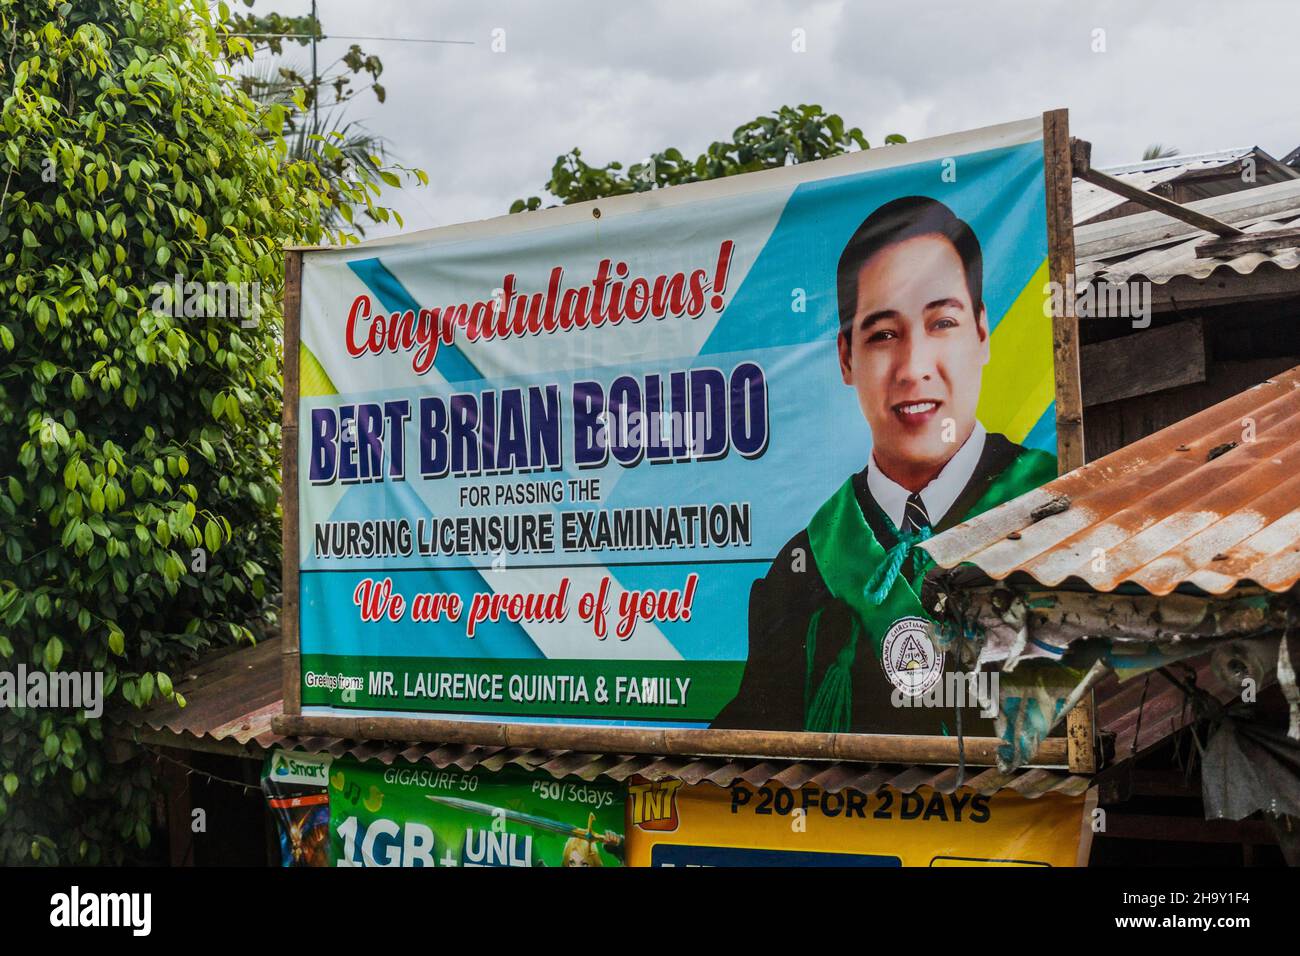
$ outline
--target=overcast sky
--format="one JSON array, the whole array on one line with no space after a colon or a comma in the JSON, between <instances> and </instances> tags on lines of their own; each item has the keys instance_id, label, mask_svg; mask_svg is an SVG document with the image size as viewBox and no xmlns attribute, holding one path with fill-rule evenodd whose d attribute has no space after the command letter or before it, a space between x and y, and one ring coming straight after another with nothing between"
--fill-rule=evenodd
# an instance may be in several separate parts
<instances>
[{"instance_id":1,"label":"overcast sky","mask_svg":"<svg viewBox=\"0 0 1300 956\"><path fill-rule=\"evenodd\" d=\"M1293 87L1300 14L1296 0L1089 2L1050 0L771 2L756 0L639 0L635 2L454 2L427 0L318 0L325 33L468 41L473 45L358 41L383 60L387 102L380 106L368 93L357 98L348 115L388 138L399 162L427 170L431 185L387 194L412 229L501 215L517 197L540 194L555 156L577 145L591 163L632 162L671 145L693 156L749 119L785 104L816 103L862 129L873 146L893 131L915 139L1017 119L1056 107L1069 107L1073 134L1093 141L1095 164L1134 162L1148 144L1159 142L1189 153L1256 144L1279 157L1300 143ZM255 12L306 13L310 0L256 0ZM334 60L352 41L327 39L320 48L322 66ZM792 50L795 30L803 30L806 53ZM494 30L504 30L504 52L493 52ZM294 49L287 56L305 65L308 53Z\"/></svg>"}]
</instances>

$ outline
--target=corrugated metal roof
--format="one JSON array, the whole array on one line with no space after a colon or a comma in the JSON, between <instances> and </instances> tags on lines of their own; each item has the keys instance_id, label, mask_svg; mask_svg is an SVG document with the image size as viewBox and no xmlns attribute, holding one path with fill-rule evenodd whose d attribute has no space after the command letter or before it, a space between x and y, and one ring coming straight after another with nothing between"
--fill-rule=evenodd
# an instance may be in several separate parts
<instances>
[{"instance_id":1,"label":"corrugated metal roof","mask_svg":"<svg viewBox=\"0 0 1300 956\"><path fill-rule=\"evenodd\" d=\"M1018 571L1049 587L1074 578L1099 591L1110 591L1128 582L1156 595L1164 595L1185 584L1216 595L1250 582L1280 593L1300 580L1300 366L1078 469L933 538L922 545L944 569L968 562L998 581ZM1064 494L1070 501L1069 508L1034 522L1031 514Z\"/></svg>"},{"instance_id":2,"label":"corrugated metal roof","mask_svg":"<svg viewBox=\"0 0 1300 956\"><path fill-rule=\"evenodd\" d=\"M1280 269L1292 270L1300 263L1300 252L1295 247L1249 253L1232 258L1196 257L1195 247L1213 235L1155 211L1080 227L1075 230L1077 282L1104 281L1119 283L1142 278L1161 285L1181 275L1203 280L1219 269L1229 269L1241 275L1249 274L1266 263ZM1293 226L1300 222L1300 179L1188 203L1187 206L1253 233Z\"/></svg>"},{"instance_id":3,"label":"corrugated metal roof","mask_svg":"<svg viewBox=\"0 0 1300 956\"><path fill-rule=\"evenodd\" d=\"M1239 147L1222 150L1142 161L1125 165L1097 168L1134 186L1148 192L1163 184L1236 164L1248 156L1253 156L1257 162L1256 175L1265 180L1289 175L1289 171L1258 147ZM1076 178L1073 182L1072 199L1073 220L1076 226L1086 223L1130 200L1104 188Z\"/></svg>"},{"instance_id":4,"label":"corrugated metal roof","mask_svg":"<svg viewBox=\"0 0 1300 956\"><path fill-rule=\"evenodd\" d=\"M948 793L956 788L957 767L925 767L817 760L639 755L474 745L347 740L327 737L285 738L271 731L270 720L282 710L279 638L272 638L252 647L223 650L207 656L177 679L174 686L188 699L185 709L163 699L142 710L128 709L111 715L121 726L154 731L145 738L156 744L161 736L174 746L202 749L205 744L219 743L255 758L274 746L392 764L397 761L496 770L508 765L549 773L552 777L606 778L620 783L635 774L652 779L679 778L690 784L705 781L726 787L738 782L759 786L771 782L794 788L811 783L833 792L847 788L871 792L887 784L908 793L923 785ZM987 794L1010 789L1032 798L1046 793L1079 794L1088 789L1089 778L1057 770L1033 769L1004 774L994 768L970 767L963 786Z\"/></svg>"},{"instance_id":5,"label":"corrugated metal roof","mask_svg":"<svg viewBox=\"0 0 1300 956\"><path fill-rule=\"evenodd\" d=\"M112 714L118 721L139 727L147 727L192 740L202 738L234 744L250 750L270 746L282 739L271 730L271 719L282 710L282 687L278 637L260 642L254 646L225 648L208 654L181 673L172 675L174 689L185 697L187 705L182 709L169 700L159 699L143 710L129 709Z\"/></svg>"},{"instance_id":6,"label":"corrugated metal roof","mask_svg":"<svg viewBox=\"0 0 1300 956\"><path fill-rule=\"evenodd\" d=\"M1143 752L1194 721L1197 713L1184 691L1158 671L1120 681L1117 675L1109 674L1096 688L1096 723L1113 735L1114 761L1118 762ZM1230 689L1225 692L1216 681L1208 655L1184 663L1198 688L1225 702L1234 696Z\"/></svg>"},{"instance_id":7,"label":"corrugated metal roof","mask_svg":"<svg viewBox=\"0 0 1300 956\"><path fill-rule=\"evenodd\" d=\"M1102 170L1144 191L1148 191L1161 184L1178 178L1189 172L1219 168L1236 162L1252 152L1251 146L1195 155L1172 157L1107 168ZM1104 188L1080 179L1074 179L1072 193L1072 206L1073 220L1076 225L1086 222L1130 200Z\"/></svg>"},{"instance_id":8,"label":"corrugated metal roof","mask_svg":"<svg viewBox=\"0 0 1300 956\"><path fill-rule=\"evenodd\" d=\"M384 746L329 738L293 738L279 742L286 748L392 763L401 760L412 763L428 762L440 768L453 765L466 770L479 765L493 771L509 766L547 773L557 779L572 776L587 780L603 778L622 783L635 774L652 780L679 779L689 784L708 782L724 787L743 782L755 786L773 783L792 788L812 784L833 792L848 788L870 792L887 785L908 793L924 785L946 793L957 789L957 769L831 761L794 761L777 759L600 754L555 750L426 744ZM994 768L968 768L962 786L986 794L1012 789L1031 799L1047 793L1078 795L1089 787L1089 778L1060 771L1041 769L1002 773Z\"/></svg>"},{"instance_id":9,"label":"corrugated metal roof","mask_svg":"<svg viewBox=\"0 0 1300 956\"><path fill-rule=\"evenodd\" d=\"M1136 279L1146 279L1160 286L1181 275L1203 280L1219 269L1230 269L1240 275L1248 275L1266 263L1280 269L1291 270L1300 265L1300 249L1294 247L1258 252L1250 252L1230 258L1218 257L1197 257L1195 248L1211 235L1201 232L1186 240L1161 248L1150 249L1133 255L1078 263L1076 281L1105 281L1121 283ZM1300 225L1300 204L1283 217L1256 221L1241 228L1247 233L1258 233Z\"/></svg>"},{"instance_id":10,"label":"corrugated metal roof","mask_svg":"<svg viewBox=\"0 0 1300 956\"><path fill-rule=\"evenodd\" d=\"M1140 160L1132 163L1101 167L1102 171L1115 176L1122 176L1155 172L1171 168L1178 170L1218 168L1223 165L1230 164L1257 151L1257 146L1240 146L1192 154L1181 154Z\"/></svg>"}]
</instances>

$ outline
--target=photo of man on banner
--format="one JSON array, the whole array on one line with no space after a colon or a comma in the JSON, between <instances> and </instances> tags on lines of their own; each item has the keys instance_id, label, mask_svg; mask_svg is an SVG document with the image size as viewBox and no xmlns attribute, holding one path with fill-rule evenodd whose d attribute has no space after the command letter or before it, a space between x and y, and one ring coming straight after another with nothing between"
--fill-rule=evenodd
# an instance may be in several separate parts
<instances>
[{"instance_id":1,"label":"photo of man on banner","mask_svg":"<svg viewBox=\"0 0 1300 956\"><path fill-rule=\"evenodd\" d=\"M911 195L884 204L864 220L841 251L836 274L839 327L836 343L842 383L854 389L872 437L867 467L849 477L787 544L749 594L747 665L738 693L711 726L817 732L954 734L954 707L897 706L897 701L920 698L942 681L946 660L918 597L929 560L916 546L930 537L1057 477L1056 457L987 431L976 417L984 368L990 358L990 331L983 298L983 255L976 233L942 201ZM962 733L991 736L992 721L980 719L978 703L962 712Z\"/></svg>"}]
</instances>

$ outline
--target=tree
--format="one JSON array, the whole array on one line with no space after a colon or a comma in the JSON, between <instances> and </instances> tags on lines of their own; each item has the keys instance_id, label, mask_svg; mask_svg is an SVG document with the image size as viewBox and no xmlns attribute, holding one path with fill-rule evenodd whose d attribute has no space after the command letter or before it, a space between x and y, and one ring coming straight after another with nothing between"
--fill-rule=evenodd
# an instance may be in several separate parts
<instances>
[{"instance_id":1,"label":"tree","mask_svg":"<svg viewBox=\"0 0 1300 956\"><path fill-rule=\"evenodd\" d=\"M1172 147L1157 143L1148 146L1143 153L1142 160L1146 161L1177 157L1181 151L1176 147Z\"/></svg>"},{"instance_id":2,"label":"tree","mask_svg":"<svg viewBox=\"0 0 1300 956\"><path fill-rule=\"evenodd\" d=\"M141 707L161 697L185 705L171 678L201 648L254 639L274 629L279 586L280 296L284 244L348 241L322 224L330 208L378 210L379 181L360 168L332 183L311 159L290 159L284 136L289 107L250 100L222 65L247 50L248 40L232 36L225 4L210 12L204 0L0 0L0 123L4 165L0 173L0 669L102 673L108 700ZM116 766L104 760L104 723L77 710L10 706L0 712L0 862L116 862L149 839L151 771L147 758ZM231 315L229 290L248 306Z\"/></svg>"},{"instance_id":3,"label":"tree","mask_svg":"<svg viewBox=\"0 0 1300 956\"><path fill-rule=\"evenodd\" d=\"M345 119L348 103L368 88L382 105L386 98L386 89L378 82L384 66L378 56L366 53L358 44L351 44L347 53L318 71L316 61L316 43L325 37L313 3L313 14L298 16L243 14L232 17L233 32L251 42L239 77L240 88L256 102L291 107L286 123L290 158L313 161L331 183L347 181L353 169L361 169L373 177L384 177L383 169L388 153L388 142L356 120ZM290 61L283 56L285 43L313 49L310 69ZM340 206L336 203L327 214L327 225L336 228L341 224ZM272 58L253 61L259 51L273 54ZM355 82L369 77L370 83L360 87ZM256 0L242 0L250 9ZM336 151L327 152L323 145L334 146Z\"/></svg>"},{"instance_id":4,"label":"tree","mask_svg":"<svg viewBox=\"0 0 1300 956\"><path fill-rule=\"evenodd\" d=\"M838 114L827 114L819 105L801 105L797 107L784 106L736 128L730 141L715 143L691 162L677 148L668 148L626 168L617 161L596 168L585 162L578 147L557 157L545 189L563 205L672 185L705 180L836 156L857 149L871 148L859 127L847 128ZM515 201L510 208L511 213L542 208L542 199L535 196ZM885 138L886 145L906 142L902 135L892 134Z\"/></svg>"},{"instance_id":5,"label":"tree","mask_svg":"<svg viewBox=\"0 0 1300 956\"><path fill-rule=\"evenodd\" d=\"M309 107L338 105L347 102L365 89L370 89L381 104L385 101L386 91L378 81L384 67L378 56L365 53L359 45L351 44L347 53L320 72L313 66L309 71L284 61L272 61L272 69L265 73L247 73L241 76L241 88L256 100L268 93L274 97L277 93L300 88L305 91L305 102ZM316 15L286 16L276 13L261 15L249 13L235 15L231 20L232 32L252 42L252 53L265 48L280 58L286 41L305 48L326 37ZM354 88L355 79L364 79L363 74L371 78L366 87ZM252 8L256 0L243 0L246 7Z\"/></svg>"}]
</instances>

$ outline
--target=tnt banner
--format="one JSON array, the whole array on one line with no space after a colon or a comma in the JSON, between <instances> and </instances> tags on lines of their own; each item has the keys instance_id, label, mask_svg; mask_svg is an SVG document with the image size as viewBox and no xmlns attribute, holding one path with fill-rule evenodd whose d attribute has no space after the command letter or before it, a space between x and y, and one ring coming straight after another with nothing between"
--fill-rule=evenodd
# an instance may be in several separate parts
<instances>
[{"instance_id":1,"label":"tnt banner","mask_svg":"<svg viewBox=\"0 0 1300 956\"><path fill-rule=\"evenodd\" d=\"M302 270L297 510L302 713L655 727L938 734L956 731L952 701L943 695L946 660L917 594L930 561L916 544L1056 476L1052 323L1049 316L1042 124L1036 119L787 168L437 230L351 248L305 252ZM993 724L969 706L962 732L991 736Z\"/></svg>"},{"instance_id":2,"label":"tnt banner","mask_svg":"<svg viewBox=\"0 0 1300 956\"><path fill-rule=\"evenodd\" d=\"M986 797L963 789L946 795L923 786L908 794L888 787L871 794L850 790L833 793L814 787L793 789L777 786L720 788L710 784L684 786L681 781L632 782L628 798L628 864L636 866L864 866L872 867L1073 866L1080 862L1085 798L1049 794L1031 800L1009 791Z\"/></svg>"},{"instance_id":3,"label":"tnt banner","mask_svg":"<svg viewBox=\"0 0 1300 956\"><path fill-rule=\"evenodd\" d=\"M333 765L329 785L330 843L331 858L337 866L596 867L624 864L624 790L618 785L577 780L556 780L547 775L507 769L497 773L481 770L439 769L431 765L382 764L339 759Z\"/></svg>"}]
</instances>

